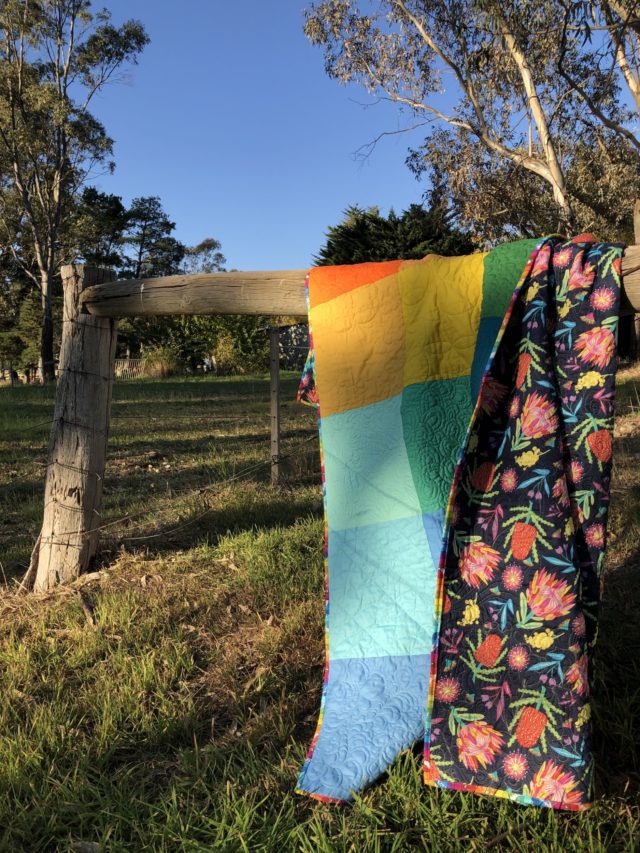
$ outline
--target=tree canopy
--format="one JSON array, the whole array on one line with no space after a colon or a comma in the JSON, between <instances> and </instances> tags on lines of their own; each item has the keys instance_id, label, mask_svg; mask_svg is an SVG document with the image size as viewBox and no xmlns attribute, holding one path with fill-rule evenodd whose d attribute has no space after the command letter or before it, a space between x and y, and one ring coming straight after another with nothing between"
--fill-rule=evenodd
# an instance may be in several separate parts
<instances>
[{"instance_id":1,"label":"tree canopy","mask_svg":"<svg viewBox=\"0 0 640 853\"><path fill-rule=\"evenodd\" d=\"M419 175L425 171L447 194L462 222L470 224L479 242L522 234L600 227L608 231L630 225L634 194L639 190L640 160L629 107L621 97L621 90L630 92L634 103L640 104L637 1L588 3L559 0L530 0L526 4L491 0L383 0L374 7L354 0L325 0L307 9L305 30L310 41L323 49L327 73L340 82L358 82L382 99L389 99L410 112L427 133L425 143L414 150L409 163ZM596 192L590 190L601 175Z\"/></svg>"},{"instance_id":2,"label":"tree canopy","mask_svg":"<svg viewBox=\"0 0 640 853\"><path fill-rule=\"evenodd\" d=\"M319 265L347 264L395 259L419 259L430 253L449 255L459 255L472 251L473 245L468 237L453 227L442 206L437 204L428 209L418 204L413 204L399 216L392 210L387 217L382 216L378 207L363 209L357 206L347 207L342 222L328 228L326 241L315 257L314 262Z\"/></svg>"},{"instance_id":3,"label":"tree canopy","mask_svg":"<svg viewBox=\"0 0 640 853\"><path fill-rule=\"evenodd\" d=\"M135 62L148 40L142 25L133 19L115 28L106 10L92 13L90 0L2 0L0 14L0 238L28 278L41 293L42 317L41 359L45 378L54 377L52 300L54 280L60 261L65 229L73 212L73 198L96 166L111 168L112 141L103 126L89 110L93 97L104 88L123 64Z\"/></svg>"}]
</instances>

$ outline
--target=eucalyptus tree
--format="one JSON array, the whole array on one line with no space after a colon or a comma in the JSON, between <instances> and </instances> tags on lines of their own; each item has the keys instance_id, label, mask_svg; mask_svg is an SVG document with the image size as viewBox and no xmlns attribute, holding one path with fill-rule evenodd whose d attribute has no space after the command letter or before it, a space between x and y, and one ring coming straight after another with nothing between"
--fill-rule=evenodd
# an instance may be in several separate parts
<instances>
[{"instance_id":1,"label":"eucalyptus tree","mask_svg":"<svg viewBox=\"0 0 640 853\"><path fill-rule=\"evenodd\" d=\"M598 219L578 185L578 176L599 171L609 155L621 186L638 172L636 157L627 158L629 140L610 146L612 135L623 136L598 120L558 69L580 84L584 95L616 125L625 126L627 116L620 104L618 82L613 78L604 87L602 74L586 75L585 58L590 54L585 27L573 7L583 5L559 0L411 0L383 0L375 5L357 0L323 0L307 9L305 31L311 42L323 48L327 73L341 82L359 82L372 93L408 109L426 131L426 141L412 152L410 163L417 172L427 169L450 192L464 221L475 225L479 238L489 241L509 233L522 234L569 229Z\"/></svg>"},{"instance_id":2,"label":"eucalyptus tree","mask_svg":"<svg viewBox=\"0 0 640 853\"><path fill-rule=\"evenodd\" d=\"M94 98L109 82L115 80L124 64L135 62L148 40L142 25L134 19L114 27L106 10L92 12L90 0L2 0L0 7L0 173L2 180L0 199L0 240L5 250L11 252L41 295L42 317L40 355L44 380L54 379L52 294L54 279L61 261L64 228L72 213L74 195L96 169L111 168L112 141L100 121L89 111Z\"/></svg>"}]
</instances>

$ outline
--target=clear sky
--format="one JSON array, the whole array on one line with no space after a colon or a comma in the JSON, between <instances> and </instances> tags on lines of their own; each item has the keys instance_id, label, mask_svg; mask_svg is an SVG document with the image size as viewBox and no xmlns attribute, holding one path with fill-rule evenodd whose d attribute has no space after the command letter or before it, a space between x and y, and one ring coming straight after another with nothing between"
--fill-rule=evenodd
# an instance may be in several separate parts
<instances>
[{"instance_id":1,"label":"clear sky","mask_svg":"<svg viewBox=\"0 0 640 853\"><path fill-rule=\"evenodd\" d=\"M417 182L404 163L409 144L420 142L420 133L385 136L364 163L353 154L383 131L393 131L412 121L389 103L377 103L362 89L342 86L325 75L322 51L310 45L302 32L304 0L104 0L117 24L130 17L141 20L152 40L124 83L112 85L93 102L93 110L115 141L116 172L95 181L102 189L122 196L126 204L135 196L158 195L176 227L175 237L192 246L208 235L220 239L229 269L279 269L308 267L323 241L327 226L337 223L348 204L379 205L385 214L393 206L398 212L420 200L426 186Z\"/></svg>"}]
</instances>

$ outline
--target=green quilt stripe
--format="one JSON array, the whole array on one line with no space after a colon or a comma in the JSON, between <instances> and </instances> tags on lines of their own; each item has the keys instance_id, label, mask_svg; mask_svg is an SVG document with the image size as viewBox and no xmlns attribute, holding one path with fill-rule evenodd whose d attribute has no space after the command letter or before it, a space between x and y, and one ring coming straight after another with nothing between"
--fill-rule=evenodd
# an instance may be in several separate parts
<instances>
[{"instance_id":1,"label":"green quilt stripe","mask_svg":"<svg viewBox=\"0 0 640 853\"><path fill-rule=\"evenodd\" d=\"M408 455L414 484L423 514L446 508L455 466L473 408L469 390L469 375L445 380L437 380L414 384L405 388L402 393L401 413L405 447Z\"/></svg>"},{"instance_id":2,"label":"green quilt stripe","mask_svg":"<svg viewBox=\"0 0 640 853\"><path fill-rule=\"evenodd\" d=\"M540 240L537 238L521 240L511 243L502 244L491 251L484 259L483 296L481 311L481 318L490 317L499 317L502 321L515 287L518 282L527 261L531 253Z\"/></svg>"}]
</instances>

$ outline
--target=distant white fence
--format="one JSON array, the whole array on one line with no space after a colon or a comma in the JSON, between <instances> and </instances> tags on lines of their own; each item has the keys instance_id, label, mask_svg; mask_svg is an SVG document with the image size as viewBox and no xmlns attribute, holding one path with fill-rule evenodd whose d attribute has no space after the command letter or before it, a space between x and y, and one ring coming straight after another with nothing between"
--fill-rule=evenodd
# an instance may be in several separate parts
<instances>
[{"instance_id":1,"label":"distant white fence","mask_svg":"<svg viewBox=\"0 0 640 853\"><path fill-rule=\"evenodd\" d=\"M141 375L142 367L142 359L115 359L115 370L114 374L116 379L131 379L139 377Z\"/></svg>"}]
</instances>

